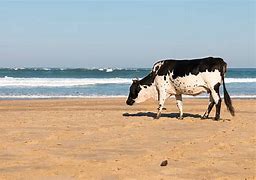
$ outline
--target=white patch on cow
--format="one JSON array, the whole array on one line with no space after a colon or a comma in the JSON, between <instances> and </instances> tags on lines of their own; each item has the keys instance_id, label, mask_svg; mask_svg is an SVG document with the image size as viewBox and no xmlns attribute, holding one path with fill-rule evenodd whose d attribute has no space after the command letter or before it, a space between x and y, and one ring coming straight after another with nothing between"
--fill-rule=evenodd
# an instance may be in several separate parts
<instances>
[{"instance_id":1,"label":"white patch on cow","mask_svg":"<svg viewBox=\"0 0 256 180\"><path fill-rule=\"evenodd\" d=\"M153 72L157 72L164 63L163 59L162 61L160 61L154 64L154 65L152 69Z\"/></svg>"},{"instance_id":2,"label":"white patch on cow","mask_svg":"<svg viewBox=\"0 0 256 180\"><path fill-rule=\"evenodd\" d=\"M222 80L220 72L217 70L213 71L215 72L208 72L208 71L201 74L203 75L201 75L207 85L207 86L211 92L212 97L215 103L216 104L217 104L220 98L219 96L214 89L214 86L218 83L222 84Z\"/></svg>"},{"instance_id":3,"label":"white patch on cow","mask_svg":"<svg viewBox=\"0 0 256 180\"><path fill-rule=\"evenodd\" d=\"M155 79L155 83L160 94L163 93L167 95L165 96L169 96L165 98L167 98L171 95L177 94L176 93L175 86L174 88L172 81L171 83L171 79L169 75L166 75L166 77L164 76L156 76Z\"/></svg>"},{"instance_id":4,"label":"white patch on cow","mask_svg":"<svg viewBox=\"0 0 256 180\"><path fill-rule=\"evenodd\" d=\"M212 88L218 83L221 83L221 76L219 71L217 70L213 71L215 72L207 72L209 71L204 72L200 72L200 73L196 75L190 74L183 77L178 77L174 79L172 78L172 74L171 72L170 79L173 85L176 90L176 93L179 94L193 95L194 96L208 91L213 89Z\"/></svg>"},{"instance_id":5,"label":"white patch on cow","mask_svg":"<svg viewBox=\"0 0 256 180\"><path fill-rule=\"evenodd\" d=\"M190 74L186 76L182 77L178 77L175 79L171 79L172 83L173 81L173 86L174 86L178 94L195 95L199 94L203 92L207 92L206 85L206 84L203 79L200 75L200 72L198 75L194 75Z\"/></svg>"},{"instance_id":6,"label":"white patch on cow","mask_svg":"<svg viewBox=\"0 0 256 180\"><path fill-rule=\"evenodd\" d=\"M138 97L135 99L135 103L140 103L145 101L151 98L155 99L156 101L158 98L158 94L156 88L156 87L157 86L153 85L148 86L144 85L139 87L141 87L140 93L139 91Z\"/></svg>"},{"instance_id":7,"label":"white patch on cow","mask_svg":"<svg viewBox=\"0 0 256 180\"><path fill-rule=\"evenodd\" d=\"M215 70L214 72L208 72L208 71L201 73L201 75L204 80L207 84L208 86L212 86L212 87L218 83L222 83L221 72L220 74L219 70Z\"/></svg>"}]
</instances>

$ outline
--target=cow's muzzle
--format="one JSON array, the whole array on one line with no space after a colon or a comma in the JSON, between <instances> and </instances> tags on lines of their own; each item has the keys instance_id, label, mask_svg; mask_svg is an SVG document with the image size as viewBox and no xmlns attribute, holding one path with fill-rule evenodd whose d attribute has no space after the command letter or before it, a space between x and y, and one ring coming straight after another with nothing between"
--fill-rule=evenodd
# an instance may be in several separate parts
<instances>
[{"instance_id":1,"label":"cow's muzzle","mask_svg":"<svg viewBox=\"0 0 256 180\"><path fill-rule=\"evenodd\" d=\"M132 105L136 102L132 99L128 98L126 102L126 104L131 106Z\"/></svg>"}]
</instances>

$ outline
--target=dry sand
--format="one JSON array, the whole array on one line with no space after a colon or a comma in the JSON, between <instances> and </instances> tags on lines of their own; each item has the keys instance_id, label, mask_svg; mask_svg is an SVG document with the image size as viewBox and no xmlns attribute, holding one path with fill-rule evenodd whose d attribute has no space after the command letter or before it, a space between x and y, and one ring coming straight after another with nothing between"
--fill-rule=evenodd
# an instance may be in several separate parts
<instances>
[{"instance_id":1,"label":"dry sand","mask_svg":"<svg viewBox=\"0 0 256 180\"><path fill-rule=\"evenodd\" d=\"M208 101L200 99L184 99L184 105L185 119L181 120L176 119L177 109L173 98L167 102L167 110L159 120L152 119L158 105L152 101L131 107L125 105L125 99L113 99L42 100L16 100L0 101L0 179L252 179L256 178L256 131L255 126L256 106L256 100L233 100L236 111L236 117L231 117L223 103L222 110L222 120L218 121L209 120L201 120L199 115L203 114L207 107ZM159 166L165 160L169 161L167 166ZM215 114L215 107L211 115Z\"/></svg>"}]
</instances>

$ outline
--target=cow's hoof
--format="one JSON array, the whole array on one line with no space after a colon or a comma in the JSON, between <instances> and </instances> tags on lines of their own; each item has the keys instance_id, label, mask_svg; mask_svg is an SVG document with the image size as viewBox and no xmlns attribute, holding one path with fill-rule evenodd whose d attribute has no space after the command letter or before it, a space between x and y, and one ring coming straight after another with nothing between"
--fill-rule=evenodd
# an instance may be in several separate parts
<instances>
[{"instance_id":1,"label":"cow's hoof","mask_svg":"<svg viewBox=\"0 0 256 180\"><path fill-rule=\"evenodd\" d=\"M208 119L208 116L203 115L202 117L201 115L201 119Z\"/></svg>"},{"instance_id":2,"label":"cow's hoof","mask_svg":"<svg viewBox=\"0 0 256 180\"><path fill-rule=\"evenodd\" d=\"M215 121L219 121L220 119L220 117L215 117L214 119Z\"/></svg>"},{"instance_id":3,"label":"cow's hoof","mask_svg":"<svg viewBox=\"0 0 256 180\"><path fill-rule=\"evenodd\" d=\"M156 115L154 118L155 120L156 118L156 120L160 118L160 115Z\"/></svg>"},{"instance_id":4,"label":"cow's hoof","mask_svg":"<svg viewBox=\"0 0 256 180\"><path fill-rule=\"evenodd\" d=\"M177 117L178 120L183 120L185 118L181 117Z\"/></svg>"}]
</instances>

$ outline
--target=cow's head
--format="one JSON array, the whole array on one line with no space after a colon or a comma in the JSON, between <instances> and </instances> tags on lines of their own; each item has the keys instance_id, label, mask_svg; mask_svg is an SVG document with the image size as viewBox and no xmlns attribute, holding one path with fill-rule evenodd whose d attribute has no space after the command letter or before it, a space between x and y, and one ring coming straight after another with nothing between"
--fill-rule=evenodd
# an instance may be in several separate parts
<instances>
[{"instance_id":1,"label":"cow's head","mask_svg":"<svg viewBox=\"0 0 256 180\"><path fill-rule=\"evenodd\" d=\"M135 103L139 103L143 102L152 97L155 98L157 93L156 91L156 87L154 85L144 84L141 81L137 80L133 80L133 82L131 86L130 85L130 90L128 98L126 102L127 105L133 105Z\"/></svg>"},{"instance_id":2,"label":"cow's head","mask_svg":"<svg viewBox=\"0 0 256 180\"><path fill-rule=\"evenodd\" d=\"M139 80L133 80L133 82L131 86L130 87L130 92L128 98L126 102L127 105L133 105L138 97L141 90L141 88Z\"/></svg>"}]
</instances>

